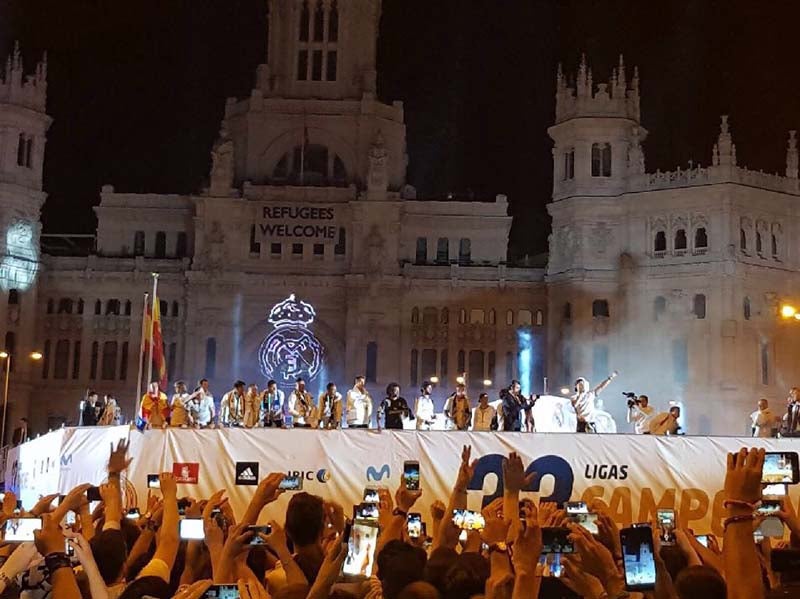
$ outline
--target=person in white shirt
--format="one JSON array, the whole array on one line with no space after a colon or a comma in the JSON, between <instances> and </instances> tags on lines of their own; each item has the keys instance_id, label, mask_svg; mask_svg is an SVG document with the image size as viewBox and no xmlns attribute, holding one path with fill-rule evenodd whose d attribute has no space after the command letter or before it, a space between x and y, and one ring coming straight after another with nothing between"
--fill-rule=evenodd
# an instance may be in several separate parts
<instances>
[{"instance_id":1,"label":"person in white shirt","mask_svg":"<svg viewBox=\"0 0 800 599\"><path fill-rule=\"evenodd\" d=\"M194 391L192 402L190 409L191 416L195 424L201 428L214 428L214 420L216 413L213 394L209 391L209 381L204 378L199 381L199 385Z\"/></svg>"},{"instance_id":2,"label":"person in white shirt","mask_svg":"<svg viewBox=\"0 0 800 599\"><path fill-rule=\"evenodd\" d=\"M758 402L758 410L754 412L750 415L752 428L752 436L764 438L776 437L781 421L781 417L775 413L769 408L767 399L762 398Z\"/></svg>"},{"instance_id":3,"label":"person in white shirt","mask_svg":"<svg viewBox=\"0 0 800 599\"><path fill-rule=\"evenodd\" d=\"M649 430L649 420L654 413L654 408L649 405L649 397L646 395L640 395L637 400L629 400L629 406L627 414L627 422L633 424L635 434L643 434Z\"/></svg>"},{"instance_id":4,"label":"person in white shirt","mask_svg":"<svg viewBox=\"0 0 800 599\"><path fill-rule=\"evenodd\" d=\"M428 381L424 381L421 387L421 395L416 399L414 411L416 418L416 426L417 430L431 430L432 424L436 417L434 410L434 405L431 396L433 385Z\"/></svg>"},{"instance_id":5,"label":"person in white shirt","mask_svg":"<svg viewBox=\"0 0 800 599\"><path fill-rule=\"evenodd\" d=\"M660 413L652 417L649 422L649 434L654 435L678 435L681 428L678 423L680 416L680 406L672 406L668 413Z\"/></svg>"},{"instance_id":6,"label":"person in white shirt","mask_svg":"<svg viewBox=\"0 0 800 599\"><path fill-rule=\"evenodd\" d=\"M347 392L346 401L346 417L349 428L368 428L371 422L373 407L372 399L365 387L365 378L362 374L355 377L354 387Z\"/></svg>"},{"instance_id":7,"label":"person in white shirt","mask_svg":"<svg viewBox=\"0 0 800 599\"><path fill-rule=\"evenodd\" d=\"M615 370L612 374L595 387L591 388L589 381L583 377L578 378L575 383L575 393L571 398L571 402L575 410L577 418L577 432L585 433L590 432L596 432L595 424L596 406L596 401L597 397L610 383L619 374Z\"/></svg>"},{"instance_id":8,"label":"person in white shirt","mask_svg":"<svg viewBox=\"0 0 800 599\"><path fill-rule=\"evenodd\" d=\"M293 426L305 428L316 428L317 423L316 414L316 409L311 394L305 389L305 382L303 378L297 378L294 390L292 391L287 400L287 407L288 413L292 416Z\"/></svg>"},{"instance_id":9,"label":"person in white shirt","mask_svg":"<svg viewBox=\"0 0 800 599\"><path fill-rule=\"evenodd\" d=\"M472 431L488 431L497 430L497 422L496 418L497 414L496 409L489 404L489 397L487 393L481 393L479 396L479 405L473 410L472 423Z\"/></svg>"},{"instance_id":10,"label":"person in white shirt","mask_svg":"<svg viewBox=\"0 0 800 599\"><path fill-rule=\"evenodd\" d=\"M261 400L260 416L265 427L275 427L280 428L284 426L285 408L285 395L283 391L278 389L276 380L270 379L267 384L267 389L262 393Z\"/></svg>"},{"instance_id":11,"label":"person in white shirt","mask_svg":"<svg viewBox=\"0 0 800 599\"><path fill-rule=\"evenodd\" d=\"M245 383L238 379L234 384L232 390L223 395L220 406L220 424L227 426L240 426L242 422L244 411L244 399Z\"/></svg>"}]
</instances>

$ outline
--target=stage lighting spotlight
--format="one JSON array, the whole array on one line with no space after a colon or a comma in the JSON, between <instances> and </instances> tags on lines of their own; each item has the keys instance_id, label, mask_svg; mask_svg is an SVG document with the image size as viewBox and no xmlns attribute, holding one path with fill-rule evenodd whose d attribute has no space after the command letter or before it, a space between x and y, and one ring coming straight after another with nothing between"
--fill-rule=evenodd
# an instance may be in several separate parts
<instances>
[{"instance_id":1,"label":"stage lighting spotlight","mask_svg":"<svg viewBox=\"0 0 800 599\"><path fill-rule=\"evenodd\" d=\"M464 376L460 376L456 377L456 382L459 384L463 384L465 383L465 379Z\"/></svg>"},{"instance_id":2,"label":"stage lighting spotlight","mask_svg":"<svg viewBox=\"0 0 800 599\"><path fill-rule=\"evenodd\" d=\"M795 317L797 313L797 309L793 306L786 304L780 307L780 311L782 318L790 318Z\"/></svg>"},{"instance_id":3,"label":"stage lighting spotlight","mask_svg":"<svg viewBox=\"0 0 800 599\"><path fill-rule=\"evenodd\" d=\"M492 383L492 380L488 379L484 379L483 383L484 387L491 387Z\"/></svg>"},{"instance_id":4,"label":"stage lighting spotlight","mask_svg":"<svg viewBox=\"0 0 800 599\"><path fill-rule=\"evenodd\" d=\"M439 378L437 376L433 376L429 378L429 382L433 384L437 384L439 382Z\"/></svg>"},{"instance_id":5,"label":"stage lighting spotlight","mask_svg":"<svg viewBox=\"0 0 800 599\"><path fill-rule=\"evenodd\" d=\"M561 394L567 396L570 392L569 388L565 387L562 387L560 390Z\"/></svg>"}]
</instances>

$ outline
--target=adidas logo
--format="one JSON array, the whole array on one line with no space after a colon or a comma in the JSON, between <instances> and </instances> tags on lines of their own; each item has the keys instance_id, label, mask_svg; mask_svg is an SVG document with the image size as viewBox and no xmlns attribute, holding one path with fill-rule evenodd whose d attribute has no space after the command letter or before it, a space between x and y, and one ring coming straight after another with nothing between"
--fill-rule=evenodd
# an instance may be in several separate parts
<instances>
[{"instance_id":1,"label":"adidas logo","mask_svg":"<svg viewBox=\"0 0 800 599\"><path fill-rule=\"evenodd\" d=\"M259 466L258 462L236 462L236 468L235 483L238 485L257 485L259 476Z\"/></svg>"},{"instance_id":2,"label":"adidas logo","mask_svg":"<svg viewBox=\"0 0 800 599\"><path fill-rule=\"evenodd\" d=\"M256 480L256 476L255 476L252 471L249 467L239 474L239 479L242 480L251 481Z\"/></svg>"}]
</instances>

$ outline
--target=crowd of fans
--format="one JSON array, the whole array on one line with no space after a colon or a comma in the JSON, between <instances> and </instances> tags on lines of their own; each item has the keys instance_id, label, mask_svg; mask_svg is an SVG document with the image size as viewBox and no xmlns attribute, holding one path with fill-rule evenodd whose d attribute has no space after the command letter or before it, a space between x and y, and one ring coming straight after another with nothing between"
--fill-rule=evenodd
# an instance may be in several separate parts
<instances>
[{"instance_id":1,"label":"crowd of fans","mask_svg":"<svg viewBox=\"0 0 800 599\"><path fill-rule=\"evenodd\" d=\"M636 597L632 560L653 556L655 573L652 586L641 591L658 599L758 599L769 595L788 596L800 570L795 551L784 548L786 542L754 541L762 490L763 450L745 449L728 456L724 487L726 516L722 540L702 545L693 532L677 525L674 545L663 546L657 525L641 524L653 552L630 548L631 527L620 530L602 503L591 506L596 516L596 534L591 534L558 505L533 501L519 493L530 482L519 456L510 453L503 466L504 494L483 508L483 526L458 527L453 512L467 508L467 488L476 467L466 446L451 494L434 502L419 535L412 534L409 516L425 489L424 467L416 490L402 483L392 497L388 489L376 488L374 535L367 543L356 532L361 505L354 509L356 525L345 517L345 507L306 492L294 492L283 515L272 505L283 492L284 473L271 473L259 482L244 514L234 514L223 488L206 498L183 497L171 472L159 475L160 490L150 495L138 511L123 509L121 478L131 461L123 440L110 453L107 482L98 487L82 484L63 496L49 495L21 515L14 495L6 492L0 517L6 538L0 549L0 597L126 599L146 597L186 599L241 597L248 599L471 599L522 599L574 597L593 599ZM42 518L32 542L8 542L12 531L20 530L20 515ZM791 547L800 542L800 522L787 500L777 515L789 530ZM182 540L183 520L194 520L201 532L191 540ZM557 570L548 559L555 550L563 552ZM99 493L101 502L90 512L92 493ZM564 531L558 549L552 532Z\"/></svg>"}]
</instances>

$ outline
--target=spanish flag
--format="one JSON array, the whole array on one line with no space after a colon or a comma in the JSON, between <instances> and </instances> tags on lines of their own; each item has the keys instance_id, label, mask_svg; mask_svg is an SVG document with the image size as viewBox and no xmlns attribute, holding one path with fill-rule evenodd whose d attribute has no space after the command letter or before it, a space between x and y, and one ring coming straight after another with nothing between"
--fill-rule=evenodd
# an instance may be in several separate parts
<instances>
[{"instance_id":1,"label":"spanish flag","mask_svg":"<svg viewBox=\"0 0 800 599\"><path fill-rule=\"evenodd\" d=\"M152 357L151 355L154 376L153 378L158 380L160 389L164 392L167 388L167 369L165 357L161 325L160 303L158 297L154 296L152 303L148 306L142 344L142 355L148 355L152 346ZM147 380L147 385L151 382Z\"/></svg>"}]
</instances>

